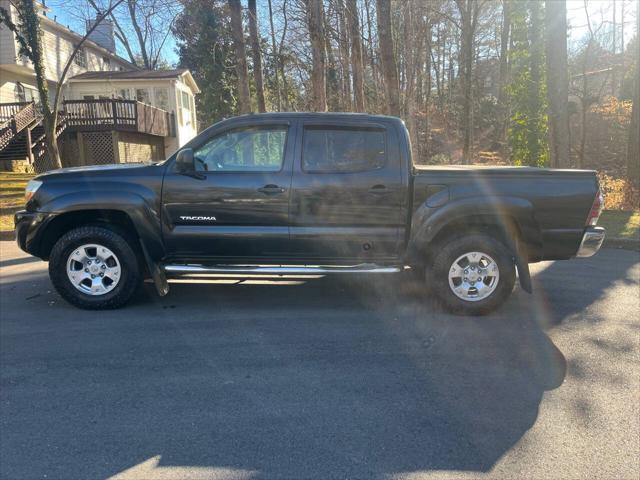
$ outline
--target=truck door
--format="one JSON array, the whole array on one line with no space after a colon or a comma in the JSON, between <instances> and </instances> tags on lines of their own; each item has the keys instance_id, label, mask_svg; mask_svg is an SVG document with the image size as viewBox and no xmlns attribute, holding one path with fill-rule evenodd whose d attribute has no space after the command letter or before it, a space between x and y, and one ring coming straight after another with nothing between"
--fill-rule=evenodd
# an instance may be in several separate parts
<instances>
[{"instance_id":1,"label":"truck door","mask_svg":"<svg viewBox=\"0 0 640 480\"><path fill-rule=\"evenodd\" d=\"M196 175L180 174L170 167L163 184L163 232L168 254L185 258L209 257L216 259L275 257L289 248L288 212L295 138L294 129L288 122L262 122L254 119L251 124L225 128L214 132L193 148L196 170Z\"/></svg>"},{"instance_id":2,"label":"truck door","mask_svg":"<svg viewBox=\"0 0 640 480\"><path fill-rule=\"evenodd\" d=\"M406 187L403 181L399 144L395 129L382 124L359 121L345 123L308 121L301 125L302 133L293 174L290 220L291 252L300 258L323 259L329 262L342 261L395 260L400 250L403 229L406 218Z\"/></svg>"}]
</instances>

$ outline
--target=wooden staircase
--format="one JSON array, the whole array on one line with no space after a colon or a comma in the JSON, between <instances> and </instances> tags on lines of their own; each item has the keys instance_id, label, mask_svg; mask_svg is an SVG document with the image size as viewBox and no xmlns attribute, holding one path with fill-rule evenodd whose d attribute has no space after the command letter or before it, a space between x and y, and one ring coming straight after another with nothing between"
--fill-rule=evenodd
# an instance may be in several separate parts
<instances>
[{"instance_id":1,"label":"wooden staircase","mask_svg":"<svg viewBox=\"0 0 640 480\"><path fill-rule=\"evenodd\" d=\"M28 159L30 163L33 163L32 147L32 138L34 134L39 135L43 133L42 123L34 102L15 102L17 103L4 104L0 105L0 161L10 160L23 160Z\"/></svg>"}]
</instances>

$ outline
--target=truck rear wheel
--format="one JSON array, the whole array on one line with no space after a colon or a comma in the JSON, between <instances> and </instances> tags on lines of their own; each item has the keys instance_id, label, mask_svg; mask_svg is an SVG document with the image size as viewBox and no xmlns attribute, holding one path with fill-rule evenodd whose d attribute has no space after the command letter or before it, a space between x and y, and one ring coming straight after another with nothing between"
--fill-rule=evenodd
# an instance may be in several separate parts
<instances>
[{"instance_id":1,"label":"truck rear wheel","mask_svg":"<svg viewBox=\"0 0 640 480\"><path fill-rule=\"evenodd\" d=\"M488 313L499 307L508 297L513 289L515 281L515 266L512 256L506 246L491 236L479 233L466 236L447 242L435 256L431 271L427 273L427 281L431 284L433 291L449 311L466 315L480 315Z\"/></svg>"},{"instance_id":2,"label":"truck rear wheel","mask_svg":"<svg viewBox=\"0 0 640 480\"><path fill-rule=\"evenodd\" d=\"M80 308L97 310L118 308L128 302L137 290L142 280L140 266L134 251L123 236L108 228L96 226L84 226L69 231L58 240L52 249L49 261L49 276L58 293L70 303Z\"/></svg>"}]
</instances>

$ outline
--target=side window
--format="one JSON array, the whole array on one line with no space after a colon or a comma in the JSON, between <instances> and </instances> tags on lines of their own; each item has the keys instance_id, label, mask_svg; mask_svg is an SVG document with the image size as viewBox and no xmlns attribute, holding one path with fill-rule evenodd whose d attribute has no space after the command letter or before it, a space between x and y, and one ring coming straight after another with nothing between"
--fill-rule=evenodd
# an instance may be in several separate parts
<instances>
[{"instance_id":1,"label":"side window","mask_svg":"<svg viewBox=\"0 0 640 480\"><path fill-rule=\"evenodd\" d=\"M147 104L150 104L150 99L149 90L145 88L140 88L135 90L136 98L137 101Z\"/></svg>"},{"instance_id":2,"label":"side window","mask_svg":"<svg viewBox=\"0 0 640 480\"><path fill-rule=\"evenodd\" d=\"M276 172L282 169L288 126L270 126L266 127L240 129L226 132L213 138L194 151L195 166L197 171L232 172Z\"/></svg>"},{"instance_id":3,"label":"side window","mask_svg":"<svg viewBox=\"0 0 640 480\"><path fill-rule=\"evenodd\" d=\"M160 87L154 89L155 103L156 107L164 110L168 110L168 88L158 88Z\"/></svg>"},{"instance_id":4,"label":"side window","mask_svg":"<svg viewBox=\"0 0 640 480\"><path fill-rule=\"evenodd\" d=\"M304 128L302 160L302 167L304 171L311 173L340 173L359 172L383 168L386 160L386 139L385 130L380 128L340 127L309 126Z\"/></svg>"}]
</instances>

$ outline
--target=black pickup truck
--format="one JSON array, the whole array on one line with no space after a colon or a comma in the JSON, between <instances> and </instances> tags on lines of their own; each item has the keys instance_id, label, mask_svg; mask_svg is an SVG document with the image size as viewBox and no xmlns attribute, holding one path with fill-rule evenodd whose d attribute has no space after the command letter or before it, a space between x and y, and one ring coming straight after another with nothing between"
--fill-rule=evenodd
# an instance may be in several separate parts
<instances>
[{"instance_id":1,"label":"black pickup truck","mask_svg":"<svg viewBox=\"0 0 640 480\"><path fill-rule=\"evenodd\" d=\"M528 263L592 256L601 246L605 231L596 225L603 203L595 172L509 167L418 166L412 163L408 133L402 121L392 117L357 114L282 113L240 116L210 126L167 161L149 165L119 165L63 169L38 176L26 188L26 209L15 214L17 241L24 251L48 261L51 283L66 300L79 307L93 309L116 308L128 302L145 276L152 278L160 295L168 293L167 277L225 273L272 274L395 273L411 268L425 281L425 291L433 292L449 310L466 314L483 314L499 306L513 290L517 272L522 289L532 292Z\"/></svg>"}]
</instances>

